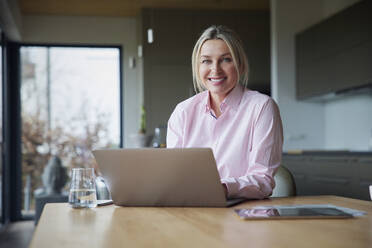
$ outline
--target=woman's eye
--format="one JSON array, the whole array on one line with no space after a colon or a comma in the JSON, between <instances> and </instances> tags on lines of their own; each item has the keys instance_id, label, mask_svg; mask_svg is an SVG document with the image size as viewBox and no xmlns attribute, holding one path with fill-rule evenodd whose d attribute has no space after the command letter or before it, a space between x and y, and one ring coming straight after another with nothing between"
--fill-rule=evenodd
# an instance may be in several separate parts
<instances>
[{"instance_id":1,"label":"woman's eye","mask_svg":"<svg viewBox=\"0 0 372 248\"><path fill-rule=\"evenodd\" d=\"M227 57L228 58L223 58L223 61L226 62L232 62L232 59Z\"/></svg>"},{"instance_id":2,"label":"woman's eye","mask_svg":"<svg viewBox=\"0 0 372 248\"><path fill-rule=\"evenodd\" d=\"M202 60L201 62L202 64L206 64L210 63L210 60Z\"/></svg>"}]
</instances>

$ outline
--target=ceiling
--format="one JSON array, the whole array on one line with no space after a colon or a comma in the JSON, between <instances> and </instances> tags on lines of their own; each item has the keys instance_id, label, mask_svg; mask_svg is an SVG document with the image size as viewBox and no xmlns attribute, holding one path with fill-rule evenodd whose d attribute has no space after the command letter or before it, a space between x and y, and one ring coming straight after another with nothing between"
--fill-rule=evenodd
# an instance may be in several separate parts
<instances>
[{"instance_id":1,"label":"ceiling","mask_svg":"<svg viewBox=\"0 0 372 248\"><path fill-rule=\"evenodd\" d=\"M108 16L113 17L117 16L126 17L130 17L137 16L140 12L140 8L173 8L196 9L232 9L269 10L270 7L269 0L19 0L19 3L22 15L61 15L98 16Z\"/></svg>"}]
</instances>

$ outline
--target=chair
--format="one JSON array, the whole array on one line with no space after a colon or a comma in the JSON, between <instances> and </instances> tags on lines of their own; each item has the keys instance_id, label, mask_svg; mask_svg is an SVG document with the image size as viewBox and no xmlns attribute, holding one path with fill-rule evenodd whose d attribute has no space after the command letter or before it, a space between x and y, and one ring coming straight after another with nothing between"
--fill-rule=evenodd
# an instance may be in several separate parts
<instances>
[{"instance_id":1,"label":"chair","mask_svg":"<svg viewBox=\"0 0 372 248\"><path fill-rule=\"evenodd\" d=\"M274 178L276 185L271 196L272 197L278 197L295 196L296 194L296 187L294 179L292 174L287 168L282 165L280 165L274 177Z\"/></svg>"}]
</instances>

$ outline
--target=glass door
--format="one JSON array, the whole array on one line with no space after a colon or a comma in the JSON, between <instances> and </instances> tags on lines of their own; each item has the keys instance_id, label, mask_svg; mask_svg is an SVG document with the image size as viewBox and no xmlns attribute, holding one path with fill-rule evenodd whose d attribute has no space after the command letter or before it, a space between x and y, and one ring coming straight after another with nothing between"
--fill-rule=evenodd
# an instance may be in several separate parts
<instances>
[{"instance_id":1,"label":"glass door","mask_svg":"<svg viewBox=\"0 0 372 248\"><path fill-rule=\"evenodd\" d=\"M21 57L21 108L22 130L22 186L23 190L22 201L23 208L22 212L23 216L33 214L35 210L35 195L46 194L42 177L45 167L53 156L57 156L67 171L74 167L88 167L95 166L91 151L96 148L114 148L120 146L121 128L121 116L120 47L71 47L49 46L22 46L20 51ZM67 190L68 182L62 192Z\"/></svg>"}]
</instances>

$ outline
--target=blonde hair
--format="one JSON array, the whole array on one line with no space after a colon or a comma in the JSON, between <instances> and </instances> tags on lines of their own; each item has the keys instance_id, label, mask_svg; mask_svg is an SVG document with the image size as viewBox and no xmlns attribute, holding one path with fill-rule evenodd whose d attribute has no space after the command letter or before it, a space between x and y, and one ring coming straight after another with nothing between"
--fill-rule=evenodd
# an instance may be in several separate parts
<instances>
[{"instance_id":1,"label":"blonde hair","mask_svg":"<svg viewBox=\"0 0 372 248\"><path fill-rule=\"evenodd\" d=\"M243 46L242 42L236 33L232 30L224 26L211 26L205 30L197 41L194 47L192 55L192 66L193 80L194 88L196 92L200 92L206 90L206 89L199 75L200 54L201 48L205 41L219 39L224 41L229 48L238 77L238 82L245 87L247 87L248 81L248 75L249 71L248 60L245 52Z\"/></svg>"}]
</instances>

